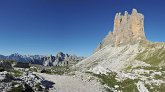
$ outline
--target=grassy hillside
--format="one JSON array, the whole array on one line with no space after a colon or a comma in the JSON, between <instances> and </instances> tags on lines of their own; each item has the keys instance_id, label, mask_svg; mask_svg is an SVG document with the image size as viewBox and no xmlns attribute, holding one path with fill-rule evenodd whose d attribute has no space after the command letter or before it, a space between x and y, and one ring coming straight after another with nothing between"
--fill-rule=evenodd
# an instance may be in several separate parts
<instances>
[{"instance_id":1,"label":"grassy hillside","mask_svg":"<svg viewBox=\"0 0 165 92\"><path fill-rule=\"evenodd\" d=\"M144 48L146 48L144 50L137 55L135 59L138 60L143 61L147 63L152 65L153 66L164 65L165 63L165 44L163 43L149 43L145 45L144 44L140 45Z\"/></svg>"}]
</instances>

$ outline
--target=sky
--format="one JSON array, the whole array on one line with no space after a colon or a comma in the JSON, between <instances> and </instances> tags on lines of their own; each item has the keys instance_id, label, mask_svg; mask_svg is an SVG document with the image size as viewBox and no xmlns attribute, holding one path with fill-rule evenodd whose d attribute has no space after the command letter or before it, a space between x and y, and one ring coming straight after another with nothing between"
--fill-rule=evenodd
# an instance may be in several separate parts
<instances>
[{"instance_id":1,"label":"sky","mask_svg":"<svg viewBox=\"0 0 165 92\"><path fill-rule=\"evenodd\" d=\"M0 0L0 54L7 55L14 53L26 54L53 55L60 51L67 53L74 54L81 56L88 56L92 54L94 50L102 40L106 36L108 32L113 30L113 25L114 17L117 12L121 12L128 11L130 14L133 8L138 9L138 12L143 13L145 18L145 26L144 24L146 36L148 40L156 42L165 42L165 29L164 31L165 23L165 0Z\"/></svg>"}]
</instances>

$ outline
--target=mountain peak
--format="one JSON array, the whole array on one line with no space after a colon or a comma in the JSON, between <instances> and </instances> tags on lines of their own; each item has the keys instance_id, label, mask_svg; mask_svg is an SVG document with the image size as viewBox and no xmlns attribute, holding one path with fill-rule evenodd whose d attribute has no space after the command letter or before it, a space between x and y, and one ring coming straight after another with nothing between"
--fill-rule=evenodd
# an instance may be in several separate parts
<instances>
[{"instance_id":1,"label":"mountain peak","mask_svg":"<svg viewBox=\"0 0 165 92\"><path fill-rule=\"evenodd\" d=\"M134 7L132 10L132 14L137 14L138 13L136 9Z\"/></svg>"},{"instance_id":2,"label":"mountain peak","mask_svg":"<svg viewBox=\"0 0 165 92\"><path fill-rule=\"evenodd\" d=\"M114 26L113 31L108 33L108 34L103 40L100 44L98 48L95 50L97 51L102 48L108 45L114 46L116 47L125 45L130 44L135 44L142 41L146 41L146 39L144 29L144 15L140 13L135 9L133 9L132 12L132 14L128 14L128 13L126 10L123 16L120 12L118 13L116 13L114 20Z\"/></svg>"}]
</instances>

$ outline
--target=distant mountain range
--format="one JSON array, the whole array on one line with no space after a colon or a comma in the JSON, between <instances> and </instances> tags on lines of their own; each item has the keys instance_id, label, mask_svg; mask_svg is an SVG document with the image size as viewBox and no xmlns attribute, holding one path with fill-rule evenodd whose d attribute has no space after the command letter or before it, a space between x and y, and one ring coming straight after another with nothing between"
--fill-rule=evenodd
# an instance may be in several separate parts
<instances>
[{"instance_id":1,"label":"distant mountain range","mask_svg":"<svg viewBox=\"0 0 165 92\"><path fill-rule=\"evenodd\" d=\"M0 59L3 60L14 60L18 62L28 62L33 64L37 64L47 66L61 66L75 63L82 60L83 59L85 58L83 57L79 57L75 55L65 54L62 52L57 53L55 56L49 55L51 56L41 55L23 55L16 53L12 54L8 56L0 55Z\"/></svg>"}]
</instances>

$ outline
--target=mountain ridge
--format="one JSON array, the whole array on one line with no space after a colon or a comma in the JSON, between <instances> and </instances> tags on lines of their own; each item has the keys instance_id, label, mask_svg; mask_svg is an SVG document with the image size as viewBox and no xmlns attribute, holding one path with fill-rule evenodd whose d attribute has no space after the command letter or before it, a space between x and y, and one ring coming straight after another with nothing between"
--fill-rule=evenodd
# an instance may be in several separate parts
<instances>
[{"instance_id":1,"label":"mountain ridge","mask_svg":"<svg viewBox=\"0 0 165 92\"><path fill-rule=\"evenodd\" d=\"M77 62L83 59L85 57L80 57L75 55L67 54L68 53L64 54L63 52L58 52L55 56L49 55L23 55L16 53L12 54L8 56L0 55L0 59L5 60L14 60L18 62L28 62L33 64L37 64L47 66L56 66L60 65L59 66L63 65L67 63L68 65L68 63Z\"/></svg>"}]
</instances>

